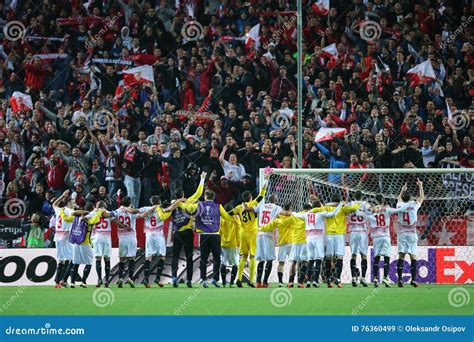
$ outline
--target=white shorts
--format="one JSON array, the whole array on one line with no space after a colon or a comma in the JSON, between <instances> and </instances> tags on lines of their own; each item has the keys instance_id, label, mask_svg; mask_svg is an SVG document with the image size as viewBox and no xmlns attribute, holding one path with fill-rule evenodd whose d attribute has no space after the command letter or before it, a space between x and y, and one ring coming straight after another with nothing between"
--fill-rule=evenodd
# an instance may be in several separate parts
<instances>
[{"instance_id":1,"label":"white shorts","mask_svg":"<svg viewBox=\"0 0 474 342\"><path fill-rule=\"evenodd\" d=\"M109 258L111 257L112 247L112 242L110 238L99 238L97 237L93 239L92 244L94 255L94 256L99 257L105 257Z\"/></svg>"},{"instance_id":2,"label":"white shorts","mask_svg":"<svg viewBox=\"0 0 474 342\"><path fill-rule=\"evenodd\" d=\"M238 265L239 261L239 250L236 246L236 248L221 248L221 263L227 266L234 266Z\"/></svg>"},{"instance_id":3,"label":"white shorts","mask_svg":"<svg viewBox=\"0 0 474 342\"><path fill-rule=\"evenodd\" d=\"M74 264L92 265L93 261L93 251L91 246L89 245L78 245L74 244L73 247L73 256L72 260Z\"/></svg>"},{"instance_id":4,"label":"white shorts","mask_svg":"<svg viewBox=\"0 0 474 342\"><path fill-rule=\"evenodd\" d=\"M325 238L325 246L326 248L325 255L329 257L335 257L333 256L343 257L345 253L345 234L338 234L334 235L326 235Z\"/></svg>"},{"instance_id":5,"label":"white shorts","mask_svg":"<svg viewBox=\"0 0 474 342\"><path fill-rule=\"evenodd\" d=\"M145 255L146 257L159 256L166 256L166 242L163 233L146 233Z\"/></svg>"},{"instance_id":6,"label":"white shorts","mask_svg":"<svg viewBox=\"0 0 474 342\"><path fill-rule=\"evenodd\" d=\"M299 244L292 244L289 259L292 261L307 261L308 259L307 243L301 243Z\"/></svg>"},{"instance_id":7,"label":"white shorts","mask_svg":"<svg viewBox=\"0 0 474 342\"><path fill-rule=\"evenodd\" d=\"M366 232L352 232L350 235L350 242L349 242L352 255L357 254L368 255L368 236Z\"/></svg>"},{"instance_id":8,"label":"white shorts","mask_svg":"<svg viewBox=\"0 0 474 342\"><path fill-rule=\"evenodd\" d=\"M286 245L279 246L278 255L278 261L283 262L289 257L291 250L292 245L290 244L284 244Z\"/></svg>"},{"instance_id":9,"label":"white shorts","mask_svg":"<svg viewBox=\"0 0 474 342\"><path fill-rule=\"evenodd\" d=\"M272 234L258 234L256 241L256 252L255 259L259 261L263 261L274 260L276 259L275 250L275 240Z\"/></svg>"},{"instance_id":10,"label":"white shorts","mask_svg":"<svg viewBox=\"0 0 474 342\"><path fill-rule=\"evenodd\" d=\"M59 240L55 242L56 246L57 258L57 260L61 261L72 260L73 256L73 245L67 240L69 239L62 239L64 240Z\"/></svg>"},{"instance_id":11,"label":"white shorts","mask_svg":"<svg viewBox=\"0 0 474 342\"><path fill-rule=\"evenodd\" d=\"M318 259L322 260L324 257L324 236L319 236L321 237L314 238L307 241L308 260L314 260Z\"/></svg>"},{"instance_id":12,"label":"white shorts","mask_svg":"<svg viewBox=\"0 0 474 342\"><path fill-rule=\"evenodd\" d=\"M374 255L377 256L390 256L391 254L391 244L390 237L388 236L381 236L379 237L374 237L373 240L373 245Z\"/></svg>"},{"instance_id":13,"label":"white shorts","mask_svg":"<svg viewBox=\"0 0 474 342\"><path fill-rule=\"evenodd\" d=\"M137 248L137 241L135 237L123 237L119 238L119 257L134 257L136 256Z\"/></svg>"},{"instance_id":14,"label":"white shorts","mask_svg":"<svg viewBox=\"0 0 474 342\"><path fill-rule=\"evenodd\" d=\"M397 239L398 249L398 253L402 253L406 254L417 255L417 251L418 235L415 233L399 233Z\"/></svg>"}]
</instances>

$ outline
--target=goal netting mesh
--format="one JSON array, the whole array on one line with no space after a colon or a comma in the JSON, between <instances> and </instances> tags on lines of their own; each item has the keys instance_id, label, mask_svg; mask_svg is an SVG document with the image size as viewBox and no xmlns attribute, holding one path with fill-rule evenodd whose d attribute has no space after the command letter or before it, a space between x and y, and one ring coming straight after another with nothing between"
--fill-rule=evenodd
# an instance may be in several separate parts
<instances>
[{"instance_id":1,"label":"goal netting mesh","mask_svg":"<svg viewBox=\"0 0 474 342\"><path fill-rule=\"evenodd\" d=\"M407 184L408 190L414 199L418 197L417 178L424 182L425 200L418 214L419 257L420 279L426 282L474 282L474 275L470 268L474 261L474 224L473 220L474 198L474 169L451 168L447 169L344 169L340 170L330 169L274 169L268 183L267 197L271 194L277 194L279 206L291 202L295 211L301 210L304 204L310 202L311 196L316 196L323 204L330 202L333 194L338 192L345 201L351 201L355 192L360 190L365 201L375 204L375 195L382 194L390 206L396 207L397 199L403 185ZM395 216L391 218L392 264L398 254L396 248L397 243L398 221ZM349 272L345 266L344 279L348 282ZM349 247L346 247L346 265L350 256ZM374 255L369 249L369 265ZM395 274L395 265L391 264L391 273ZM409 265L407 260L406 270L409 274ZM261 175L265 174L263 169Z\"/></svg>"}]
</instances>

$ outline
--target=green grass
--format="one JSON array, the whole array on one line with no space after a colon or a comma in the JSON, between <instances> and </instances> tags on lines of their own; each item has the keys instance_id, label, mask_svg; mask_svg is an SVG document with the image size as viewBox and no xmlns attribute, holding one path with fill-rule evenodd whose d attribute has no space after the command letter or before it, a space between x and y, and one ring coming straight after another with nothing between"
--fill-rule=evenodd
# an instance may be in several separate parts
<instances>
[{"instance_id":1,"label":"green grass","mask_svg":"<svg viewBox=\"0 0 474 342\"><path fill-rule=\"evenodd\" d=\"M176 289L168 285L163 288L154 287L148 290L141 285L134 289L125 286L122 290L113 285L109 291L102 288L96 293L96 287L68 289L58 289L42 286L20 287L0 287L0 315L349 315L471 315L474 308L474 298L464 306L457 308L449 304L448 294L463 288L464 294L474 297L474 287L469 285L422 285L417 289L409 287L401 288L353 288L346 284L343 288L280 289L273 286L267 289L236 288L204 289L196 285L192 290L182 286ZM94 304L94 292L100 305L100 296L113 295L113 303L104 307L99 307ZM278 299L286 301L287 305L281 305ZM290 296L292 301L287 303Z\"/></svg>"}]
</instances>

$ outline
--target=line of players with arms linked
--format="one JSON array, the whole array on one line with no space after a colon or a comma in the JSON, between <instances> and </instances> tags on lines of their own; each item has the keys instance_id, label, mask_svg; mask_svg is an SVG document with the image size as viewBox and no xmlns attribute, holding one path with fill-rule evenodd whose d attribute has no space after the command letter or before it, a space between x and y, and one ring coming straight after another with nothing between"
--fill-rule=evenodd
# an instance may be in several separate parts
<instances>
[{"instance_id":1,"label":"line of players with arms linked","mask_svg":"<svg viewBox=\"0 0 474 342\"><path fill-rule=\"evenodd\" d=\"M350 232L352 286L369 286L366 279L369 233L372 238L375 257L373 265L374 275L374 286L378 287L380 283L390 287L388 275L391 254L390 221L393 214L397 215L399 226L397 238L399 257L397 265L398 286L403 287L403 264L406 253L411 257L411 285L417 288L417 213L424 199L423 184L418 179L419 197L415 200L411 199L406 184L402 187L396 208L387 207L382 194L375 195L376 203L370 204L362 199L362 192L354 193L354 200L346 204L338 193L332 195L331 202L324 205L316 198L312 198L312 203L305 204L302 212L293 212L292 204L288 203L281 207L277 205L278 194L271 194L264 203L269 174L265 176L264 184L257 198L253 199L251 192L243 192L242 197L243 203L233 208L225 208L214 201L215 195L213 191L203 189L206 173L202 173L200 183L195 193L186 199L179 190L170 207L162 208L159 196L151 196L151 206L132 209L130 197L124 197L119 208L113 211L107 211L105 202L99 201L95 206L89 202L83 209L78 209L68 191L64 192L54 203L56 232L55 237L58 263L54 287L74 287L80 265L85 265L80 284L84 288L94 260L98 277L97 287L109 287L110 269L112 221L117 224L119 244L118 287L122 287L126 283L135 288L135 259L137 251L136 218L144 218L145 245L144 286L151 287L151 262L153 257L157 257L155 283L162 288L161 276L166 254L166 241L163 229L165 220L170 218L173 232L172 285L178 287L177 271L180 252L184 249L186 257L186 286L192 288L194 240L193 226L199 235L201 286L208 288L207 266L210 253L213 258L213 271L211 285L220 288L219 277L222 276L222 287L227 285L227 271L230 267L230 287L242 287L243 273L247 265L249 270L248 287L267 287L274 260L278 261L278 286L283 286L283 273L286 261L290 263L288 287L293 287L296 276L299 287L320 287L320 280L326 281L328 287L342 287L341 279L346 231ZM87 234L81 244L71 244L67 238L76 215L87 222ZM379 266L383 258L383 277L380 281ZM357 254L361 255L360 269L356 266ZM125 282L125 265L128 261L128 277ZM102 273L102 260L104 261L105 278ZM204 200L199 200L204 191Z\"/></svg>"}]
</instances>

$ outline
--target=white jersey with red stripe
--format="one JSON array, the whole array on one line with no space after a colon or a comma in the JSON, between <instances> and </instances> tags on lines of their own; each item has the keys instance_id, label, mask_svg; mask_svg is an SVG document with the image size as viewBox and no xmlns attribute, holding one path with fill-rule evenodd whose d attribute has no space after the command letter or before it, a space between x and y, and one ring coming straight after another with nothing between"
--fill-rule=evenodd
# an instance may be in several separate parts
<instances>
[{"instance_id":1,"label":"white jersey with red stripe","mask_svg":"<svg viewBox=\"0 0 474 342\"><path fill-rule=\"evenodd\" d=\"M155 209L151 214L146 217L144 221L144 231L146 234L151 233L159 233L163 234L164 222L160 217ZM149 206L147 207L140 208L140 213L143 213L148 211L154 207Z\"/></svg>"},{"instance_id":2,"label":"white jersey with red stripe","mask_svg":"<svg viewBox=\"0 0 474 342\"><path fill-rule=\"evenodd\" d=\"M420 208L421 204L416 201L410 201L408 202L399 202L397 205L397 209L400 209L398 215L399 233L417 233L417 215Z\"/></svg>"},{"instance_id":3,"label":"white jersey with red stripe","mask_svg":"<svg viewBox=\"0 0 474 342\"><path fill-rule=\"evenodd\" d=\"M325 233L326 225L325 219L337 215L343 206L341 202L334 211L330 212L326 211L316 212L317 213L311 212L293 213L292 215L297 218L304 219L305 221L305 227L307 241L318 238L323 237Z\"/></svg>"},{"instance_id":4,"label":"white jersey with red stripe","mask_svg":"<svg viewBox=\"0 0 474 342\"><path fill-rule=\"evenodd\" d=\"M348 204L351 205L359 204L361 205L360 209L355 212L351 213L346 216L347 228L348 232L352 233L355 232L367 232L368 226L366 216L360 212L366 212L369 207L368 203L364 201L353 201Z\"/></svg>"},{"instance_id":5,"label":"white jersey with red stripe","mask_svg":"<svg viewBox=\"0 0 474 342\"><path fill-rule=\"evenodd\" d=\"M105 241L107 242L111 240L112 226L112 218L108 217L108 219L101 215L100 221L94 225L91 238L92 238L94 242ZM95 209L88 215L94 215L97 211L97 209Z\"/></svg>"},{"instance_id":6,"label":"white jersey with red stripe","mask_svg":"<svg viewBox=\"0 0 474 342\"><path fill-rule=\"evenodd\" d=\"M255 212L258 212L258 226L261 227L269 223L278 217L279 213L283 210L282 209L281 207L275 204L271 203L262 203L254 207ZM269 235L273 235L273 233L271 233L259 232L258 235L262 235L266 234Z\"/></svg>"},{"instance_id":7,"label":"white jersey with red stripe","mask_svg":"<svg viewBox=\"0 0 474 342\"><path fill-rule=\"evenodd\" d=\"M112 212L112 215L118 219L118 221L125 225L130 227L132 230L130 231L122 229L118 229L118 236L120 240L120 238L135 237L136 239L136 219L137 215L125 211L123 207L120 207Z\"/></svg>"},{"instance_id":8,"label":"white jersey with red stripe","mask_svg":"<svg viewBox=\"0 0 474 342\"><path fill-rule=\"evenodd\" d=\"M65 215L68 216L72 215L74 211L74 209L73 209L65 207L63 208L54 208L55 216L56 216L55 227L55 232L54 241L58 241L63 240L68 238L70 230L71 230L73 221L67 222L63 220L60 214L61 210L63 210Z\"/></svg>"},{"instance_id":9,"label":"white jersey with red stripe","mask_svg":"<svg viewBox=\"0 0 474 342\"><path fill-rule=\"evenodd\" d=\"M390 237L390 229L391 215L397 213L399 210L389 207L385 207L382 211L368 214L367 217L370 233L372 238L374 238L386 236Z\"/></svg>"}]
</instances>

